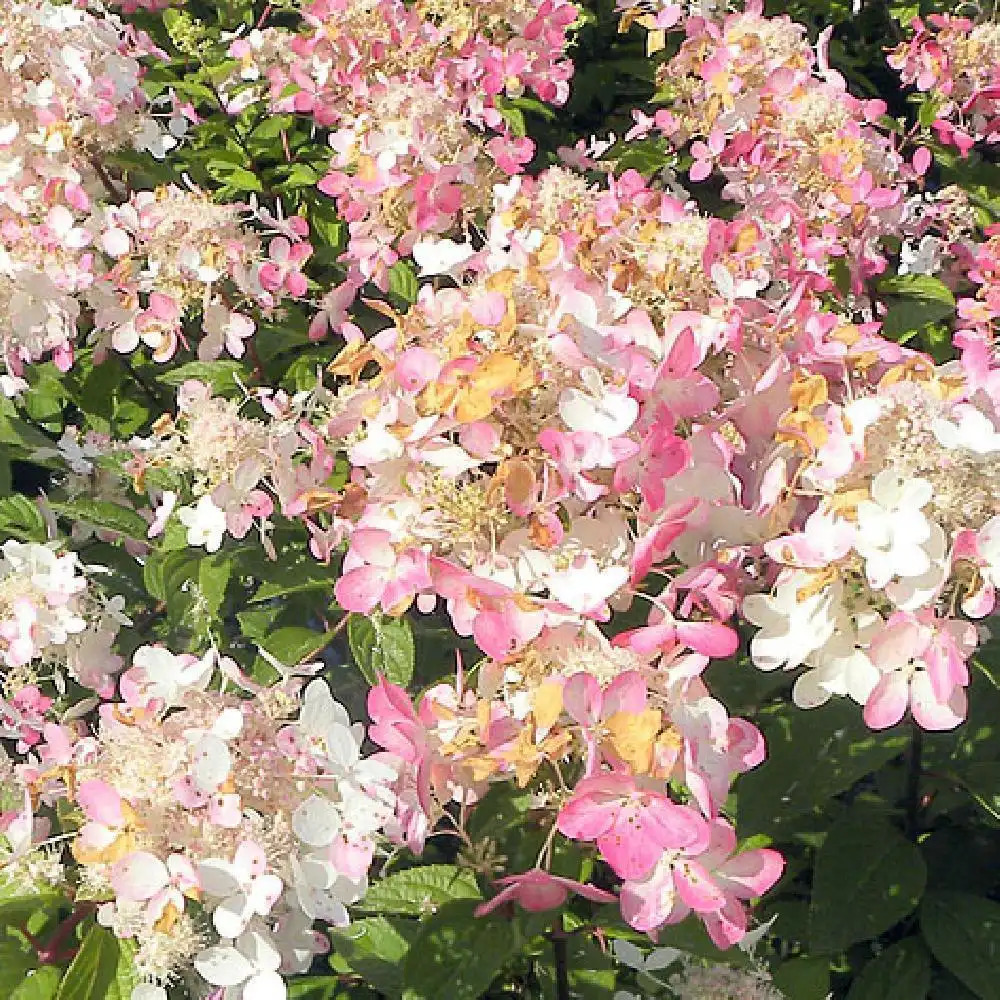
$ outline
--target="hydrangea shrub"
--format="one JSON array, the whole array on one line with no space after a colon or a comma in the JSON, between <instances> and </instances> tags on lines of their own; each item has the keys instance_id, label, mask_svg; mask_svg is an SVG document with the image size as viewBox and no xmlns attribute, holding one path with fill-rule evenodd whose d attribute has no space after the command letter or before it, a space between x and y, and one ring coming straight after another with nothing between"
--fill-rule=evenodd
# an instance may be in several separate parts
<instances>
[{"instance_id":1,"label":"hydrangea shrub","mask_svg":"<svg viewBox=\"0 0 1000 1000\"><path fill-rule=\"evenodd\" d=\"M0 11L0 828L0 982L13 1000L475 1000L479 999L910 1000L997 996L1000 885L990 847L1000 815L1000 677L990 634L1000 580L1000 170L1000 34L991 18L915 5L711 3L428 0L145 0L116 4L19 0Z\"/></svg>"}]
</instances>

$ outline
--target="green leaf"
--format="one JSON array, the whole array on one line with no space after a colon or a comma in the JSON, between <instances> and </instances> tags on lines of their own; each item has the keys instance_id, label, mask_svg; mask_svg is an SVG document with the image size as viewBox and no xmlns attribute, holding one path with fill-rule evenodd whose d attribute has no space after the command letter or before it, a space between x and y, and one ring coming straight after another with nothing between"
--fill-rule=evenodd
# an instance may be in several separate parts
<instances>
[{"instance_id":1,"label":"green leaf","mask_svg":"<svg viewBox=\"0 0 1000 1000\"><path fill-rule=\"evenodd\" d=\"M419 924L412 920L401 919L391 920L381 915L354 921L344 930L331 930L330 937L334 948L363 979L384 994L398 997L403 987L403 963L413 940L419 932Z\"/></svg>"},{"instance_id":2,"label":"green leaf","mask_svg":"<svg viewBox=\"0 0 1000 1000\"><path fill-rule=\"evenodd\" d=\"M798 814L827 805L832 797L901 753L910 740L903 731L872 732L864 723L855 704L838 700L805 713L794 705L785 704L759 714L758 723L762 727L768 747L768 759L765 765L741 777L737 783L739 828L744 835L790 830Z\"/></svg>"},{"instance_id":3,"label":"green leaf","mask_svg":"<svg viewBox=\"0 0 1000 1000\"><path fill-rule=\"evenodd\" d=\"M931 975L930 956L920 940L914 937L898 942L866 965L852 985L846 1000L924 1000L930 987Z\"/></svg>"},{"instance_id":4,"label":"green leaf","mask_svg":"<svg viewBox=\"0 0 1000 1000\"><path fill-rule=\"evenodd\" d=\"M56 1000L105 1000L117 978L120 955L119 944L114 935L106 929L94 924L86 934L75 957L67 970L56 994Z\"/></svg>"},{"instance_id":5,"label":"green leaf","mask_svg":"<svg viewBox=\"0 0 1000 1000\"><path fill-rule=\"evenodd\" d=\"M332 589L335 577L332 569L307 556L303 556L292 562L277 566L268 575L267 581L260 586L251 598L251 602L259 602L291 594L317 589Z\"/></svg>"},{"instance_id":6,"label":"green leaf","mask_svg":"<svg viewBox=\"0 0 1000 1000\"><path fill-rule=\"evenodd\" d=\"M47 529L44 518L35 503L25 496L14 495L0 498L0 541L11 538L42 543L47 540Z\"/></svg>"},{"instance_id":7,"label":"green leaf","mask_svg":"<svg viewBox=\"0 0 1000 1000\"><path fill-rule=\"evenodd\" d=\"M242 191L263 192L263 186L259 178L252 171L241 166L237 166L218 159L211 159L205 165L206 172L214 179L236 190Z\"/></svg>"},{"instance_id":8,"label":"green leaf","mask_svg":"<svg viewBox=\"0 0 1000 1000\"><path fill-rule=\"evenodd\" d=\"M903 275L883 279L878 285L880 293L896 297L891 300L882 328L883 335L904 343L922 329L930 324L953 316L956 305L954 296L950 289L940 280L926 275Z\"/></svg>"},{"instance_id":9,"label":"green leaf","mask_svg":"<svg viewBox=\"0 0 1000 1000\"><path fill-rule=\"evenodd\" d=\"M954 294L942 281L928 275L909 274L889 276L879 281L878 286L879 293L899 295L929 301L936 301L954 308L955 304Z\"/></svg>"},{"instance_id":10,"label":"green leaf","mask_svg":"<svg viewBox=\"0 0 1000 1000\"><path fill-rule=\"evenodd\" d=\"M663 142L659 140L645 139L630 143L622 147L624 151L619 156L615 156L616 148L609 151L606 158L616 160L618 173L632 168L647 177L652 175L663 168L672 158L668 153Z\"/></svg>"},{"instance_id":11,"label":"green leaf","mask_svg":"<svg viewBox=\"0 0 1000 1000\"><path fill-rule=\"evenodd\" d=\"M72 500L58 501L49 501L56 513L74 522L81 522L124 535L130 538L143 540L147 538L148 523L133 510L108 501L83 497L79 497Z\"/></svg>"},{"instance_id":12,"label":"green leaf","mask_svg":"<svg viewBox=\"0 0 1000 1000\"><path fill-rule=\"evenodd\" d=\"M219 553L202 559L199 564L198 571L198 585L207 606L207 613L213 617L217 615L223 603L232 572L233 566L232 560L227 554Z\"/></svg>"},{"instance_id":13,"label":"green leaf","mask_svg":"<svg viewBox=\"0 0 1000 1000\"><path fill-rule=\"evenodd\" d=\"M829 960L824 957L799 957L782 963L775 972L773 978L775 985L786 1000L825 1000L829 995L830 983Z\"/></svg>"},{"instance_id":14,"label":"green leaf","mask_svg":"<svg viewBox=\"0 0 1000 1000\"><path fill-rule=\"evenodd\" d=\"M482 896L474 875L471 871L451 865L428 865L413 868L392 874L372 885L357 908L385 915L399 915L418 916L434 912L437 907L455 900L481 900Z\"/></svg>"},{"instance_id":15,"label":"green leaf","mask_svg":"<svg viewBox=\"0 0 1000 1000\"><path fill-rule=\"evenodd\" d=\"M333 638L332 633L325 633L297 626L290 626L277 629L272 633L258 639L259 643L269 654L282 663L288 666L296 665L323 648Z\"/></svg>"},{"instance_id":16,"label":"green leaf","mask_svg":"<svg viewBox=\"0 0 1000 1000\"><path fill-rule=\"evenodd\" d=\"M208 384L215 394L228 395L236 394L239 390L238 378L244 382L249 376L248 368L243 363L233 360L223 359L214 361L194 361L183 364L164 372L157 377L159 381L171 387L178 387L188 380L192 379Z\"/></svg>"},{"instance_id":17,"label":"green leaf","mask_svg":"<svg viewBox=\"0 0 1000 1000\"><path fill-rule=\"evenodd\" d=\"M521 950L525 943L518 923L499 918L476 918L474 914L475 902L460 900L446 904L424 922L407 955L402 976L406 985L403 994L404 1000L478 1000L509 960Z\"/></svg>"},{"instance_id":18,"label":"green leaf","mask_svg":"<svg viewBox=\"0 0 1000 1000\"><path fill-rule=\"evenodd\" d=\"M1000 995L1000 904L972 894L946 891L929 893L921 908L921 926L925 939L935 958L982 1000L996 1000Z\"/></svg>"},{"instance_id":19,"label":"green leaf","mask_svg":"<svg viewBox=\"0 0 1000 1000\"><path fill-rule=\"evenodd\" d=\"M9 1000L51 1000L57 995L63 971L53 966L42 966L30 974L9 996ZM103 998L95 998L95 1000L103 1000Z\"/></svg>"},{"instance_id":20,"label":"green leaf","mask_svg":"<svg viewBox=\"0 0 1000 1000\"><path fill-rule=\"evenodd\" d=\"M884 819L864 810L854 809L833 824L816 856L809 919L809 940L814 950L825 952L839 951L856 942L875 937L892 927L916 907L926 884L926 868L919 850Z\"/></svg>"},{"instance_id":21,"label":"green leaf","mask_svg":"<svg viewBox=\"0 0 1000 1000\"><path fill-rule=\"evenodd\" d=\"M131 1000L132 992L138 981L138 976L134 965L135 946L131 940L124 939L118 941L119 953L115 976L102 1000Z\"/></svg>"},{"instance_id":22,"label":"green leaf","mask_svg":"<svg viewBox=\"0 0 1000 1000\"><path fill-rule=\"evenodd\" d=\"M409 305L415 302L420 287L412 267L406 260L399 260L389 271L389 292L402 300L405 304Z\"/></svg>"},{"instance_id":23,"label":"green leaf","mask_svg":"<svg viewBox=\"0 0 1000 1000\"><path fill-rule=\"evenodd\" d=\"M250 639L265 640L275 629L275 623L286 609L279 603L259 608L238 612L236 616L239 622L242 635Z\"/></svg>"},{"instance_id":24,"label":"green leaf","mask_svg":"<svg viewBox=\"0 0 1000 1000\"><path fill-rule=\"evenodd\" d=\"M56 913L60 907L70 905L64 897L50 893L46 894L12 896L0 899L0 926L15 926L24 924L36 912Z\"/></svg>"},{"instance_id":25,"label":"green leaf","mask_svg":"<svg viewBox=\"0 0 1000 1000\"><path fill-rule=\"evenodd\" d=\"M961 770L960 775L973 798L994 820L1000 822L1000 761L973 761Z\"/></svg>"},{"instance_id":26,"label":"green leaf","mask_svg":"<svg viewBox=\"0 0 1000 1000\"><path fill-rule=\"evenodd\" d=\"M29 972L35 967L37 959L32 951L28 949L27 944L8 936L0 941L0 996L9 997L27 980Z\"/></svg>"},{"instance_id":27,"label":"green leaf","mask_svg":"<svg viewBox=\"0 0 1000 1000\"><path fill-rule=\"evenodd\" d=\"M35 450L54 451L53 440L40 430L31 424L11 414L3 413L0 417L0 444L19 447L29 454Z\"/></svg>"},{"instance_id":28,"label":"green leaf","mask_svg":"<svg viewBox=\"0 0 1000 1000\"><path fill-rule=\"evenodd\" d=\"M339 997L347 997L339 991L340 980L336 977L321 977L309 975L298 980L291 981L288 986L288 994L289 1000L335 1000Z\"/></svg>"},{"instance_id":29,"label":"green leaf","mask_svg":"<svg viewBox=\"0 0 1000 1000\"><path fill-rule=\"evenodd\" d=\"M415 662L415 648L411 626L407 618L392 618L377 611L368 616L351 613L347 628L349 643L356 662L366 680L372 685L376 684L380 674L393 683L404 686L412 679Z\"/></svg>"}]
</instances>

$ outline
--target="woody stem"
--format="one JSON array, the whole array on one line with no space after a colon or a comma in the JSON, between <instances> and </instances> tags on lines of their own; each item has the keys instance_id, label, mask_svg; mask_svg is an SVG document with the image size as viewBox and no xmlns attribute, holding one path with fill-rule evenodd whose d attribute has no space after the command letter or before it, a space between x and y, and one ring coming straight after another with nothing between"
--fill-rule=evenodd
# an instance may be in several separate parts
<instances>
[{"instance_id":1,"label":"woody stem","mask_svg":"<svg viewBox=\"0 0 1000 1000\"><path fill-rule=\"evenodd\" d=\"M556 1000L570 1000L567 936L564 927L561 913L553 926L551 934L555 971Z\"/></svg>"}]
</instances>

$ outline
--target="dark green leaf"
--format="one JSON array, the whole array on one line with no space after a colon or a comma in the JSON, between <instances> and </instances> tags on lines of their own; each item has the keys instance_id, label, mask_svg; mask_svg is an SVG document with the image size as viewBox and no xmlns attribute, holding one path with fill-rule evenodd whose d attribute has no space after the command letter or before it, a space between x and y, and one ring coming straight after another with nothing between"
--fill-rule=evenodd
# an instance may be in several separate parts
<instances>
[{"instance_id":1,"label":"dark green leaf","mask_svg":"<svg viewBox=\"0 0 1000 1000\"><path fill-rule=\"evenodd\" d=\"M332 638L332 634L295 626L276 629L274 632L259 639L259 643L270 655L287 666L297 665L308 657L315 656Z\"/></svg>"},{"instance_id":2,"label":"dark green leaf","mask_svg":"<svg viewBox=\"0 0 1000 1000\"><path fill-rule=\"evenodd\" d=\"M765 764L740 778L737 784L739 827L744 835L790 828L796 814L827 805L832 797L898 755L908 745L908 735L902 731L872 732L864 723L855 704L839 700L807 712L787 703L759 716L767 743L769 757Z\"/></svg>"},{"instance_id":3,"label":"dark green leaf","mask_svg":"<svg viewBox=\"0 0 1000 1000\"><path fill-rule=\"evenodd\" d=\"M224 600L226 591L231 577L233 566L232 559L226 554L220 553L201 559L198 570L198 584L203 598L207 606L207 613L213 617L218 614Z\"/></svg>"},{"instance_id":4,"label":"dark green leaf","mask_svg":"<svg viewBox=\"0 0 1000 1000\"><path fill-rule=\"evenodd\" d=\"M829 960L825 958L800 957L783 962L776 970L773 977L774 983L786 1000L826 1000L829 994L830 983Z\"/></svg>"},{"instance_id":5,"label":"dark green leaf","mask_svg":"<svg viewBox=\"0 0 1000 1000\"><path fill-rule=\"evenodd\" d=\"M926 275L904 275L883 279L879 284L879 292L893 296L881 330L886 337L904 342L917 332L928 325L953 315L955 308L955 298L950 289L940 280Z\"/></svg>"},{"instance_id":6,"label":"dark green leaf","mask_svg":"<svg viewBox=\"0 0 1000 1000\"><path fill-rule=\"evenodd\" d=\"M891 947L866 965L851 987L846 1000L924 1000L930 987L931 973L930 956L919 938L907 938Z\"/></svg>"},{"instance_id":7,"label":"dark green leaf","mask_svg":"<svg viewBox=\"0 0 1000 1000\"><path fill-rule=\"evenodd\" d=\"M414 271L411 265L405 260L400 260L389 270L389 291L403 302L408 305L416 301L419 285Z\"/></svg>"},{"instance_id":8,"label":"dark green leaf","mask_svg":"<svg viewBox=\"0 0 1000 1000\"><path fill-rule=\"evenodd\" d=\"M268 575L267 581L258 588L251 599L252 603L296 593L318 589L332 589L335 577L332 569L307 556L303 556L294 562L276 566Z\"/></svg>"},{"instance_id":9,"label":"dark green leaf","mask_svg":"<svg viewBox=\"0 0 1000 1000\"><path fill-rule=\"evenodd\" d=\"M15 989L25 982L30 970L34 968L37 961L35 956L26 944L11 937L0 940L0 996L9 997L14 993Z\"/></svg>"},{"instance_id":10,"label":"dark green leaf","mask_svg":"<svg viewBox=\"0 0 1000 1000\"><path fill-rule=\"evenodd\" d=\"M0 498L0 541L12 538L24 541L45 542L47 538L47 529L44 518L35 503L26 497L16 495Z\"/></svg>"},{"instance_id":11,"label":"dark green leaf","mask_svg":"<svg viewBox=\"0 0 1000 1000\"><path fill-rule=\"evenodd\" d=\"M853 943L877 936L896 924L917 906L926 884L926 869L919 850L882 818L856 808L833 824L817 854L810 907L810 943L815 950L827 952L839 951Z\"/></svg>"},{"instance_id":12,"label":"dark green leaf","mask_svg":"<svg viewBox=\"0 0 1000 1000\"><path fill-rule=\"evenodd\" d=\"M581 1000L606 1000L613 995L616 982L616 974L610 956L591 939L581 934L575 934L567 939L567 964L569 984L572 996ZM554 955L550 944L543 953L544 959L538 966L538 974L547 996L557 996Z\"/></svg>"},{"instance_id":13,"label":"dark green leaf","mask_svg":"<svg viewBox=\"0 0 1000 1000\"><path fill-rule=\"evenodd\" d=\"M405 962L403 977L406 986L403 993L404 1000L478 1000L506 964L525 945L518 923L495 917L476 918L473 913L476 902L459 900L444 905L422 923L420 933L412 943Z\"/></svg>"},{"instance_id":14,"label":"dark green leaf","mask_svg":"<svg viewBox=\"0 0 1000 1000\"><path fill-rule=\"evenodd\" d=\"M63 971L53 966L43 966L29 974L27 978L8 995L9 1000L52 1000L59 988ZM95 1000L103 1000L103 998L95 998Z\"/></svg>"},{"instance_id":15,"label":"dark green leaf","mask_svg":"<svg viewBox=\"0 0 1000 1000\"><path fill-rule=\"evenodd\" d=\"M972 894L956 892L941 891L929 893L921 908L921 926L925 938L935 958L982 1000L998 1000L1000 996L1000 904Z\"/></svg>"},{"instance_id":16,"label":"dark green leaf","mask_svg":"<svg viewBox=\"0 0 1000 1000\"><path fill-rule=\"evenodd\" d=\"M417 921L405 919L390 919L379 916L354 921L346 929L330 931L331 940L334 948L363 979L383 993L392 996L399 996L403 987L403 964L410 945L420 930Z\"/></svg>"},{"instance_id":17,"label":"dark green leaf","mask_svg":"<svg viewBox=\"0 0 1000 1000\"><path fill-rule=\"evenodd\" d=\"M339 980L335 977L327 977L307 976L298 981L289 982L288 993L289 1000L334 1000L341 996L347 996L339 992Z\"/></svg>"},{"instance_id":18,"label":"dark green leaf","mask_svg":"<svg viewBox=\"0 0 1000 1000\"><path fill-rule=\"evenodd\" d=\"M223 359L214 361L194 361L183 364L164 372L159 376L159 380L169 386L178 387L188 380L192 379L208 384L216 394L231 395L240 391L237 378L244 382L249 374L247 367L239 361Z\"/></svg>"}]
</instances>

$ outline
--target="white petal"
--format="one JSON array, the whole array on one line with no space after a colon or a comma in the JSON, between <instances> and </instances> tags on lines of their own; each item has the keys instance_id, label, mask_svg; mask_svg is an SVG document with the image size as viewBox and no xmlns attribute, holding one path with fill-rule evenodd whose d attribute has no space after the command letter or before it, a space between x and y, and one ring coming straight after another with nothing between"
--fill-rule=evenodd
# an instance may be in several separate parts
<instances>
[{"instance_id":1,"label":"white petal","mask_svg":"<svg viewBox=\"0 0 1000 1000\"><path fill-rule=\"evenodd\" d=\"M793 687L792 698L794 704L800 708L809 709L823 705L831 698L831 691L823 685L824 677L822 670L809 670L798 677Z\"/></svg>"},{"instance_id":2,"label":"white petal","mask_svg":"<svg viewBox=\"0 0 1000 1000\"><path fill-rule=\"evenodd\" d=\"M164 988L147 983L143 983L133 988L131 995L130 1000L167 1000L167 994Z\"/></svg>"},{"instance_id":3,"label":"white petal","mask_svg":"<svg viewBox=\"0 0 1000 1000\"><path fill-rule=\"evenodd\" d=\"M216 946L204 950L195 956L193 964L196 970L208 983L218 986L237 986L254 974L254 966L245 956L231 946Z\"/></svg>"},{"instance_id":4,"label":"white petal","mask_svg":"<svg viewBox=\"0 0 1000 1000\"><path fill-rule=\"evenodd\" d=\"M212 733L224 740L232 739L239 735L243 726L243 713L235 708L228 708L222 711L212 727Z\"/></svg>"},{"instance_id":5,"label":"white petal","mask_svg":"<svg viewBox=\"0 0 1000 1000\"><path fill-rule=\"evenodd\" d=\"M249 893L249 904L257 914L263 916L269 913L281 895L285 885L278 876L273 874L264 874L254 879Z\"/></svg>"},{"instance_id":6,"label":"white petal","mask_svg":"<svg viewBox=\"0 0 1000 1000\"><path fill-rule=\"evenodd\" d=\"M329 727L325 737L330 761L343 771L349 770L359 759L359 748L352 732L348 727L338 725Z\"/></svg>"},{"instance_id":7,"label":"white petal","mask_svg":"<svg viewBox=\"0 0 1000 1000\"><path fill-rule=\"evenodd\" d=\"M607 392L598 398L573 388L568 388L561 395L559 401L559 415L570 430L592 432L608 438L622 435L633 425L639 414L639 404L631 396Z\"/></svg>"},{"instance_id":8,"label":"white petal","mask_svg":"<svg viewBox=\"0 0 1000 1000\"><path fill-rule=\"evenodd\" d=\"M242 1000L284 1000L287 996L287 991L283 978L276 972L262 972L250 979L243 988Z\"/></svg>"},{"instance_id":9,"label":"white petal","mask_svg":"<svg viewBox=\"0 0 1000 1000\"><path fill-rule=\"evenodd\" d=\"M311 846L322 847L331 843L341 827L340 813L334 804L321 796L313 795L296 809L292 818L293 830L302 841Z\"/></svg>"},{"instance_id":10,"label":"white petal","mask_svg":"<svg viewBox=\"0 0 1000 1000\"><path fill-rule=\"evenodd\" d=\"M225 741L214 734L206 734L196 744L193 751L193 764L191 774L197 786L203 791L209 793L215 791L229 775L231 766L231 756Z\"/></svg>"},{"instance_id":11,"label":"white petal","mask_svg":"<svg viewBox=\"0 0 1000 1000\"><path fill-rule=\"evenodd\" d=\"M144 851L136 851L117 862L111 867L110 880L119 899L136 902L148 900L168 884L170 877L166 865L156 856Z\"/></svg>"},{"instance_id":12,"label":"white petal","mask_svg":"<svg viewBox=\"0 0 1000 1000\"><path fill-rule=\"evenodd\" d=\"M302 730L310 734L321 734L332 724L350 725L350 721L346 709L334 700L326 683L321 680L313 680L305 689L302 708L299 719L299 725Z\"/></svg>"},{"instance_id":13,"label":"white petal","mask_svg":"<svg viewBox=\"0 0 1000 1000\"><path fill-rule=\"evenodd\" d=\"M197 864L197 872L201 889L210 896L221 898L230 896L240 891L241 887L241 880L238 873L232 864L218 859L209 859Z\"/></svg>"},{"instance_id":14,"label":"white petal","mask_svg":"<svg viewBox=\"0 0 1000 1000\"><path fill-rule=\"evenodd\" d=\"M243 893L237 893L222 901L212 914L213 925L222 938L235 938L244 932L251 913L250 899Z\"/></svg>"},{"instance_id":15,"label":"white petal","mask_svg":"<svg viewBox=\"0 0 1000 1000\"><path fill-rule=\"evenodd\" d=\"M281 963L281 957L270 936L255 930L248 930L237 940L236 945L239 950L253 965L258 972L277 971Z\"/></svg>"}]
</instances>

